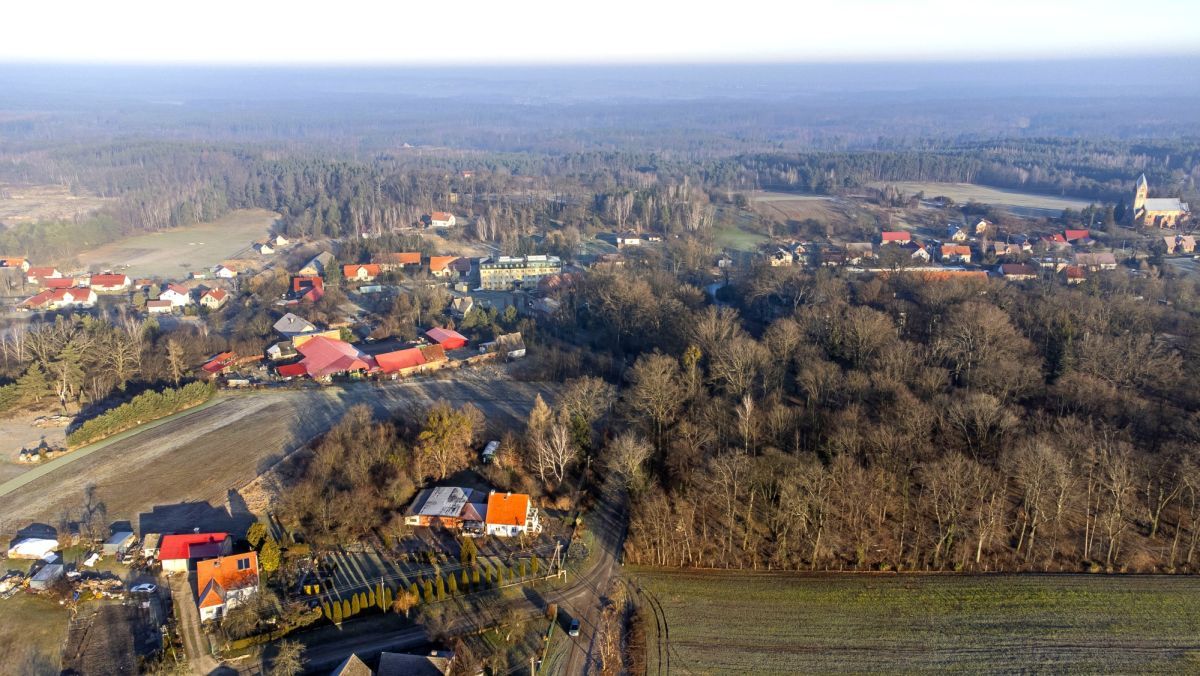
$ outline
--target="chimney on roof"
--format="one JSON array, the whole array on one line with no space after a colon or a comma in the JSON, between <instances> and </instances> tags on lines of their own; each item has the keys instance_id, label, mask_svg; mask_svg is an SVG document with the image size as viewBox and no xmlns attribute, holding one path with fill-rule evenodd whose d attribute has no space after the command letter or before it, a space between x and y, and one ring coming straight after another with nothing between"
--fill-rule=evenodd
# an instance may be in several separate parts
<instances>
[{"instance_id":1,"label":"chimney on roof","mask_svg":"<svg viewBox=\"0 0 1200 676\"><path fill-rule=\"evenodd\" d=\"M195 527L193 530L194 535L195 534L199 534L200 530L199 527Z\"/></svg>"}]
</instances>

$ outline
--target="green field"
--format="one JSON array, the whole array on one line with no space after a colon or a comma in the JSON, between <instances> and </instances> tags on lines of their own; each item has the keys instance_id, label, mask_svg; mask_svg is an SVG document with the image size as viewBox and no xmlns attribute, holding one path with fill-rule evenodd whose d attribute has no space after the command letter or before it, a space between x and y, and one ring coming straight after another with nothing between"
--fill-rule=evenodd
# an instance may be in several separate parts
<instances>
[{"instance_id":1,"label":"green field","mask_svg":"<svg viewBox=\"0 0 1200 676\"><path fill-rule=\"evenodd\" d=\"M628 576L647 592L640 595L649 623L648 673L665 673L668 656L672 673L715 674L778 673L1072 672L1077 673L1195 673L1200 671L1200 580L1190 577L1040 576L868 576L796 575L737 572L691 572L633 568ZM666 630L656 630L656 615L660 624L665 617Z\"/></svg>"}]
</instances>

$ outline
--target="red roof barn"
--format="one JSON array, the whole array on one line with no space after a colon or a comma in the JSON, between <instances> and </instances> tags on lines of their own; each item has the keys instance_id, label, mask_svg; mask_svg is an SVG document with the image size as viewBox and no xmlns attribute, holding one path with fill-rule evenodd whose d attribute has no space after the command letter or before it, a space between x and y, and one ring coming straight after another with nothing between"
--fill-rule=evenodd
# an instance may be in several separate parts
<instances>
[{"instance_id":1,"label":"red roof barn","mask_svg":"<svg viewBox=\"0 0 1200 676\"><path fill-rule=\"evenodd\" d=\"M410 348L376 355L375 359L381 370L385 373L392 373L397 371L426 364L426 359L419 348Z\"/></svg>"},{"instance_id":2,"label":"red roof barn","mask_svg":"<svg viewBox=\"0 0 1200 676\"><path fill-rule=\"evenodd\" d=\"M467 346L467 341L466 337L450 329L438 328L434 328L427 331L425 335L446 350L452 350Z\"/></svg>"}]
</instances>

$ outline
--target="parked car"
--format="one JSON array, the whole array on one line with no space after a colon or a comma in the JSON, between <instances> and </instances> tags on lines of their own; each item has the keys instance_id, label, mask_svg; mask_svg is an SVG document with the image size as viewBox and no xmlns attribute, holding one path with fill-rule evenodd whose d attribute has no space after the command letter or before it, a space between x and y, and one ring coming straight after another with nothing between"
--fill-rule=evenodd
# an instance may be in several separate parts
<instances>
[{"instance_id":1,"label":"parked car","mask_svg":"<svg viewBox=\"0 0 1200 676\"><path fill-rule=\"evenodd\" d=\"M152 594L157 591L157 585L150 583L144 583L133 586L130 590L131 593L139 593Z\"/></svg>"},{"instance_id":2,"label":"parked car","mask_svg":"<svg viewBox=\"0 0 1200 676\"><path fill-rule=\"evenodd\" d=\"M580 633L580 621L577 619L572 619L567 632L569 637L578 637Z\"/></svg>"}]
</instances>

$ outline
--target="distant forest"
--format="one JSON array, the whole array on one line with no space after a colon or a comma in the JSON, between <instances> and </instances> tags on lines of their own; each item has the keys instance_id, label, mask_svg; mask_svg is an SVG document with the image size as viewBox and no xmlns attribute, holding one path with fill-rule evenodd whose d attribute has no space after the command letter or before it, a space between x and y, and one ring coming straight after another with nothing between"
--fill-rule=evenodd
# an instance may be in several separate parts
<instances>
[{"instance_id":1,"label":"distant forest","mask_svg":"<svg viewBox=\"0 0 1200 676\"><path fill-rule=\"evenodd\" d=\"M1200 94L1176 64L1105 64L1130 86L1109 87L1115 76L1095 77L1095 64L1060 65L1053 73L1023 65L946 67L942 70L758 68L527 72L257 71L215 73L161 71L0 69L0 87L8 96L0 116L0 183L58 184L113 199L112 207L81 221L23 224L0 233L3 250L59 259L125 234L209 221L237 208L258 207L279 211L288 233L338 237L410 224L428 210L455 207L473 222L472 236L512 247L525 235L569 228L587 230L606 218L646 229L696 231L706 207L753 188L854 195L874 181L959 181L1113 203L1126 199L1143 170L1156 194L1196 196L1200 161Z\"/></svg>"}]
</instances>

